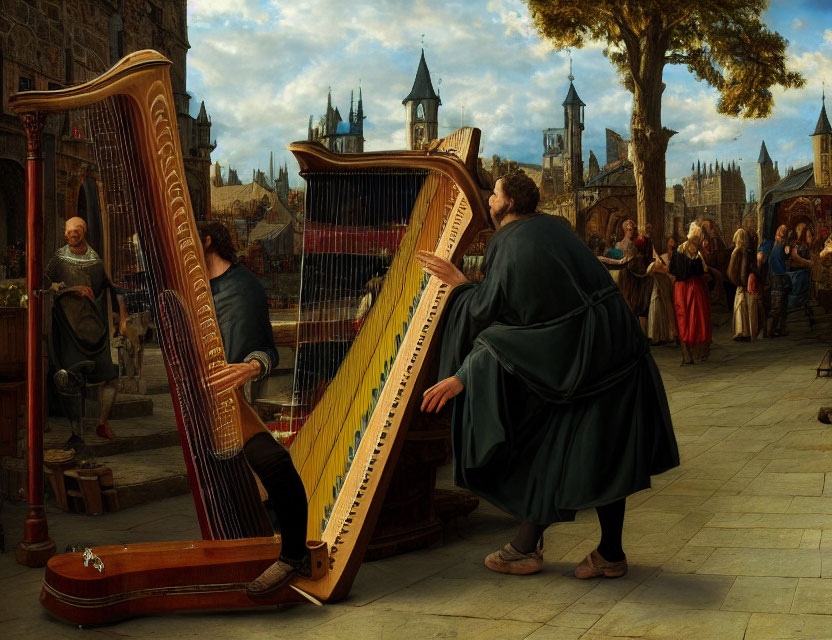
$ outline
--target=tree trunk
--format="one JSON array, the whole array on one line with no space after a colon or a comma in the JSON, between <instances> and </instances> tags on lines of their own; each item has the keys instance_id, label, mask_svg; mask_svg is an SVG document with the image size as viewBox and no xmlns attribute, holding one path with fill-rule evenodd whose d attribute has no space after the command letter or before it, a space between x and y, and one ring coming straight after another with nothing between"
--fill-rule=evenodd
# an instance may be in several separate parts
<instances>
[{"instance_id":1,"label":"tree trunk","mask_svg":"<svg viewBox=\"0 0 832 640\"><path fill-rule=\"evenodd\" d=\"M642 37L639 48L639 68L634 75L634 99L631 123L632 159L636 186L637 206L637 221L639 234L650 234L655 248L663 247L665 242L665 155L669 139L675 132L663 128L661 122L661 102L664 85L662 78L665 51L662 43L663 37Z\"/></svg>"}]
</instances>

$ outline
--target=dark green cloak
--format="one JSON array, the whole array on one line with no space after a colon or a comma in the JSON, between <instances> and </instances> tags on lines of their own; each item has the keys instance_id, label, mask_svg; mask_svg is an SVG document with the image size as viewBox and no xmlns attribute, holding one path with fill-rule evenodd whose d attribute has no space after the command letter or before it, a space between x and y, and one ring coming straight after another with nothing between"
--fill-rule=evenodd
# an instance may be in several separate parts
<instances>
[{"instance_id":1,"label":"dark green cloak","mask_svg":"<svg viewBox=\"0 0 832 640\"><path fill-rule=\"evenodd\" d=\"M515 516L540 524L574 519L575 510L607 504L650 486L650 477L680 464L662 379L649 350L649 343L606 269L570 229L550 216L541 215L511 222L494 234L483 262L484 281L456 287L446 314L439 379L458 374L466 389L454 399L452 430L455 482Z\"/></svg>"}]
</instances>

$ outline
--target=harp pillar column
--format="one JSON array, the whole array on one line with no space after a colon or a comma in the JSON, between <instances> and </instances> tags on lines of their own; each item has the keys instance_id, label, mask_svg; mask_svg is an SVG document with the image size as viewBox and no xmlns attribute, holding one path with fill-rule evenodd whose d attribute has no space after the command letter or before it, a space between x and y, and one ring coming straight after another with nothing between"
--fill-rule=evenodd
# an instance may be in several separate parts
<instances>
[{"instance_id":1,"label":"harp pillar column","mask_svg":"<svg viewBox=\"0 0 832 640\"><path fill-rule=\"evenodd\" d=\"M27 196L27 230L26 247L28 310L27 315L27 425L28 510L24 523L24 538L17 547L16 556L19 563L33 567L43 566L55 552L56 544L49 537L44 503L43 480L43 430L45 421L42 310L43 242L43 193L42 138L45 116L39 113L26 113L21 116L26 131L28 148L26 174Z\"/></svg>"}]
</instances>

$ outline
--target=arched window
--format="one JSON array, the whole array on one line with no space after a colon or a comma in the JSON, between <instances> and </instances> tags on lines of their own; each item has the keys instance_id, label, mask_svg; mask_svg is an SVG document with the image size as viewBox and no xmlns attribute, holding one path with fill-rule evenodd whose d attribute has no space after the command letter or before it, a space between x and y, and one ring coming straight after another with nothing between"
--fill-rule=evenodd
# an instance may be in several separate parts
<instances>
[{"instance_id":1,"label":"arched window","mask_svg":"<svg viewBox=\"0 0 832 640\"><path fill-rule=\"evenodd\" d=\"M416 115L417 119L421 119L424 120L425 118L424 108L423 103L420 102L417 106Z\"/></svg>"}]
</instances>

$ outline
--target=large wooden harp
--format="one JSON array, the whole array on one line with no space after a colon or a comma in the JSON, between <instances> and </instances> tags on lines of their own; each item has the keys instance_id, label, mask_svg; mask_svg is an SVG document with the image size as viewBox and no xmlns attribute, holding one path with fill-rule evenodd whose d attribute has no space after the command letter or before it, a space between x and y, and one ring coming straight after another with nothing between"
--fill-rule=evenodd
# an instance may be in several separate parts
<instances>
[{"instance_id":1,"label":"large wooden harp","mask_svg":"<svg viewBox=\"0 0 832 640\"><path fill-rule=\"evenodd\" d=\"M486 226L487 219L475 175L479 130L461 129L438 143L435 152L406 152L335 154L316 144L295 143L287 147L295 154L307 183L306 205L307 225L312 217L334 221L351 216L359 217L375 206L365 200L395 193L407 223L396 252L384 273L384 286L332 378L289 450L305 484L309 500L308 538L326 542L330 551L330 572L317 583L298 581L300 588L329 599L340 599L348 592L372 532L406 429L428 383L430 358L439 341L436 328L451 289L434 278L428 278L414 259L418 250L429 250L452 260L459 259L476 234ZM299 335L306 334L304 313L315 312L301 305ZM395 202L376 208L396 210Z\"/></svg>"},{"instance_id":2,"label":"large wooden harp","mask_svg":"<svg viewBox=\"0 0 832 640\"><path fill-rule=\"evenodd\" d=\"M100 114L114 115L118 126L104 131L97 142L105 208L115 214L131 213L147 261L149 294L155 314L204 542L144 544L94 549L106 568L98 582L115 585L116 594L92 581L79 553L56 556L47 567L42 603L74 623L104 622L128 615L180 608L258 605L245 597L244 583L254 578L279 553L279 541L271 540L272 530L255 483L239 452L246 439L264 425L236 391L215 395L207 381L225 359L185 180L169 77L169 61L154 51L130 54L101 77L77 87L51 92L30 92L16 96L11 105L20 114L46 114L96 105ZM326 542L325 566L311 578L299 577L292 585L321 601L336 601L348 594L372 531L411 415L428 383L428 362L439 341L436 329L451 289L423 273L413 256L421 248L458 261L478 231L488 224L475 174L480 131L465 128L444 139L434 150L335 155L317 145L291 144L308 184L307 206L327 190L327 181L357 178L381 185L391 176L407 175L410 186L406 223L398 249L387 267L385 284L350 348L289 450L309 497L308 539ZM297 599L295 592L280 590L272 601ZM390 188L380 188L375 196L390 197ZM104 176L108 164L116 169L115 175ZM72 594L73 585L83 584L82 591ZM331 206L343 206L336 197Z\"/></svg>"},{"instance_id":3,"label":"large wooden harp","mask_svg":"<svg viewBox=\"0 0 832 640\"><path fill-rule=\"evenodd\" d=\"M260 501L253 477L239 454L247 437L265 427L236 389L216 394L209 383L210 375L225 364L225 355L204 264L204 258L188 192L169 75L170 62L155 51L142 51L130 54L97 79L65 90L24 92L9 100L12 108L22 116L36 114L40 116L85 110L101 183L99 191L114 235L130 238L135 232L144 251L147 273L145 280L169 379L188 472L203 538L223 539L270 535L273 530Z\"/></svg>"}]
</instances>

